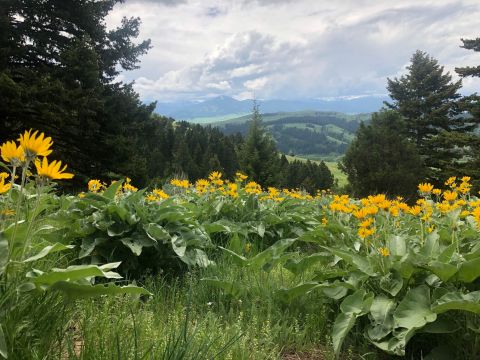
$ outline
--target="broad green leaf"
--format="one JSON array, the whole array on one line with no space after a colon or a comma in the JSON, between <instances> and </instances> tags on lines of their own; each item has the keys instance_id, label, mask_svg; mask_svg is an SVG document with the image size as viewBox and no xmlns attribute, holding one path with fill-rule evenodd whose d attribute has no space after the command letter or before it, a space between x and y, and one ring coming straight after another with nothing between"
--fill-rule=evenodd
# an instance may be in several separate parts
<instances>
[{"instance_id":1,"label":"broad green leaf","mask_svg":"<svg viewBox=\"0 0 480 360\"><path fill-rule=\"evenodd\" d=\"M131 228L129 224L122 222L115 221L110 224L107 228L107 232L108 236L112 237L121 236L125 234L131 230Z\"/></svg>"},{"instance_id":2,"label":"broad green leaf","mask_svg":"<svg viewBox=\"0 0 480 360\"><path fill-rule=\"evenodd\" d=\"M121 180L113 183L101 194L102 196L103 197L109 200L113 200L114 199L117 192L119 190L123 183L123 180Z\"/></svg>"},{"instance_id":3,"label":"broad green leaf","mask_svg":"<svg viewBox=\"0 0 480 360\"><path fill-rule=\"evenodd\" d=\"M222 280L220 280L216 278L204 278L200 280L204 282L206 282L205 283L222 290L224 291L224 293L228 294L234 297L238 297L244 294L244 290L242 286L238 283L234 282L230 282Z\"/></svg>"},{"instance_id":4,"label":"broad green leaf","mask_svg":"<svg viewBox=\"0 0 480 360\"><path fill-rule=\"evenodd\" d=\"M126 237L119 240L123 243L121 244L123 244L131 250L134 255L139 256L141 255L143 247L140 243L135 241L133 238L129 237Z\"/></svg>"},{"instance_id":5,"label":"broad green leaf","mask_svg":"<svg viewBox=\"0 0 480 360\"><path fill-rule=\"evenodd\" d=\"M265 225L262 223L260 223L257 227L257 232L260 237L263 238L265 233Z\"/></svg>"},{"instance_id":6,"label":"broad green leaf","mask_svg":"<svg viewBox=\"0 0 480 360\"><path fill-rule=\"evenodd\" d=\"M59 243L55 243L55 244L47 246L41 250L38 254L27 259L23 261L26 262L30 262L41 259L42 258L52 253L72 249L76 246L72 245L66 245Z\"/></svg>"},{"instance_id":7,"label":"broad green leaf","mask_svg":"<svg viewBox=\"0 0 480 360\"><path fill-rule=\"evenodd\" d=\"M424 245L421 250L421 254L426 257L428 258L432 258L432 257L436 258L439 251L439 242L440 236L439 236L437 231L433 231L432 233L428 234L428 236L426 237Z\"/></svg>"},{"instance_id":8,"label":"broad green leaf","mask_svg":"<svg viewBox=\"0 0 480 360\"><path fill-rule=\"evenodd\" d=\"M172 248L176 254L180 257L184 257L187 247L185 240L181 237L174 235L173 237L172 235L171 242Z\"/></svg>"},{"instance_id":9,"label":"broad green leaf","mask_svg":"<svg viewBox=\"0 0 480 360\"><path fill-rule=\"evenodd\" d=\"M145 231L150 238L155 241L161 242L166 244L166 243L170 242L171 237L168 231L163 227L155 223L150 223L146 225L145 224L144 229Z\"/></svg>"},{"instance_id":10,"label":"broad green leaf","mask_svg":"<svg viewBox=\"0 0 480 360\"><path fill-rule=\"evenodd\" d=\"M353 294L345 298L343 302L341 303L340 308L341 312L347 314L353 314L357 315L362 314L368 312L373 301L373 294L368 294L363 290L358 290Z\"/></svg>"},{"instance_id":11,"label":"broad green leaf","mask_svg":"<svg viewBox=\"0 0 480 360\"><path fill-rule=\"evenodd\" d=\"M204 224L204 228L207 232L208 234L212 234L221 232L226 233L230 233L231 231L230 227L221 223L216 222L214 223L210 223Z\"/></svg>"},{"instance_id":12,"label":"broad green leaf","mask_svg":"<svg viewBox=\"0 0 480 360\"><path fill-rule=\"evenodd\" d=\"M370 310L370 314L373 321L371 325L367 329L367 333L369 338L375 341L379 341L391 333L394 327L394 321L393 314L396 305L395 301L384 296L377 296L373 301Z\"/></svg>"},{"instance_id":13,"label":"broad green leaf","mask_svg":"<svg viewBox=\"0 0 480 360\"><path fill-rule=\"evenodd\" d=\"M459 310L472 312L480 315L480 291L476 291L465 294L460 292L450 292L444 295L434 302L432 306L432 310L436 313L442 313L451 310Z\"/></svg>"},{"instance_id":14,"label":"broad green leaf","mask_svg":"<svg viewBox=\"0 0 480 360\"><path fill-rule=\"evenodd\" d=\"M396 327L415 330L421 328L427 324L436 320L437 314L431 310L430 291L426 285L420 286L410 290L399 304L394 313L394 316Z\"/></svg>"},{"instance_id":15,"label":"broad green leaf","mask_svg":"<svg viewBox=\"0 0 480 360\"><path fill-rule=\"evenodd\" d=\"M3 330L2 325L0 322L0 355L4 357L6 359L8 358L7 347L7 346Z\"/></svg>"},{"instance_id":16,"label":"broad green leaf","mask_svg":"<svg viewBox=\"0 0 480 360\"><path fill-rule=\"evenodd\" d=\"M470 283L472 282L480 276L480 257L477 258L472 260L470 260L465 262L461 264L459 269L457 273L457 278L458 280L463 282Z\"/></svg>"},{"instance_id":17,"label":"broad green leaf","mask_svg":"<svg viewBox=\"0 0 480 360\"><path fill-rule=\"evenodd\" d=\"M403 286L403 279L401 275L398 271L394 270L393 271L383 276L380 280L380 285L381 289L387 292L393 296L395 296L399 293Z\"/></svg>"},{"instance_id":18,"label":"broad green leaf","mask_svg":"<svg viewBox=\"0 0 480 360\"><path fill-rule=\"evenodd\" d=\"M332 334L332 339L333 343L334 351L337 357L338 357L343 343L346 336L354 326L356 319L356 314L351 314L340 313L335 320L333 327Z\"/></svg>"},{"instance_id":19,"label":"broad green leaf","mask_svg":"<svg viewBox=\"0 0 480 360\"><path fill-rule=\"evenodd\" d=\"M244 257L229 249L219 246L219 248L231 256L233 260L237 265L244 266L248 266L248 260Z\"/></svg>"},{"instance_id":20,"label":"broad green leaf","mask_svg":"<svg viewBox=\"0 0 480 360\"><path fill-rule=\"evenodd\" d=\"M363 290L357 290L354 294L347 296L342 302L340 306L341 313L337 317L334 324L332 334L332 339L336 356L338 357L341 347L346 336L355 323L357 317L361 316L369 312L373 299L373 294L368 294Z\"/></svg>"},{"instance_id":21,"label":"broad green leaf","mask_svg":"<svg viewBox=\"0 0 480 360\"><path fill-rule=\"evenodd\" d=\"M150 292L143 288L132 285L120 286L110 283L106 285L102 284L92 285L86 285L68 282L69 281L59 281L52 285L50 289L61 291L71 298L83 298L94 297L104 295L130 294L139 295L152 295Z\"/></svg>"},{"instance_id":22,"label":"broad green leaf","mask_svg":"<svg viewBox=\"0 0 480 360\"><path fill-rule=\"evenodd\" d=\"M370 276L376 276L376 273L373 268L368 259L363 256L347 251L328 247L322 246L333 254L341 258L348 263L355 266L359 270Z\"/></svg>"},{"instance_id":23,"label":"broad green leaf","mask_svg":"<svg viewBox=\"0 0 480 360\"><path fill-rule=\"evenodd\" d=\"M449 280L457 271L457 267L448 263L446 263L438 261L432 261L426 268L432 272L436 275L443 281L445 282Z\"/></svg>"},{"instance_id":24,"label":"broad green leaf","mask_svg":"<svg viewBox=\"0 0 480 360\"><path fill-rule=\"evenodd\" d=\"M297 239L283 239L278 241L274 244L262 252L258 254L252 258L248 259L248 265L255 268L259 268L263 267L267 263L273 260L278 260L286 249L294 243Z\"/></svg>"},{"instance_id":25,"label":"broad green leaf","mask_svg":"<svg viewBox=\"0 0 480 360\"><path fill-rule=\"evenodd\" d=\"M407 252L406 242L404 237L399 235L391 235L388 239L388 248L390 251L391 256L394 256L403 257Z\"/></svg>"},{"instance_id":26,"label":"broad green leaf","mask_svg":"<svg viewBox=\"0 0 480 360\"><path fill-rule=\"evenodd\" d=\"M26 275L38 286L48 286L60 281L74 281L98 276L108 278L123 278L118 274L107 270L118 267L119 263L113 263L111 264L107 264L100 267L96 265L78 265L70 266L65 269L54 268L48 272L42 272L38 270L35 270ZM113 267L108 265L116 265Z\"/></svg>"},{"instance_id":27,"label":"broad green leaf","mask_svg":"<svg viewBox=\"0 0 480 360\"><path fill-rule=\"evenodd\" d=\"M436 318L438 319L434 322L426 324L419 332L425 333L440 334L454 333L460 329L458 325L453 321L451 319L445 318Z\"/></svg>"}]
</instances>

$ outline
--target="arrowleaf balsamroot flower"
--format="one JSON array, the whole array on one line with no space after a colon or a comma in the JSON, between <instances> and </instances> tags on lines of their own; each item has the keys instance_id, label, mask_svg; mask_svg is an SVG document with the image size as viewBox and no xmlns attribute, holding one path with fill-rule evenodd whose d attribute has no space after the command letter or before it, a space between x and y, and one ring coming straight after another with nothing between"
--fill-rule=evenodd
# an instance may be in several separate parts
<instances>
[{"instance_id":1,"label":"arrowleaf balsamroot flower","mask_svg":"<svg viewBox=\"0 0 480 360\"><path fill-rule=\"evenodd\" d=\"M11 184L9 183L5 184L5 179L6 178L2 177L0 179L0 194L2 194L6 192L11 189Z\"/></svg>"},{"instance_id":2,"label":"arrowleaf balsamroot flower","mask_svg":"<svg viewBox=\"0 0 480 360\"><path fill-rule=\"evenodd\" d=\"M74 175L70 173L65 173L67 166L66 164L62 169L61 166L62 165L61 161L53 161L49 164L47 159L45 156L41 162L38 158L35 162L36 169L39 176L48 178L52 180L61 179L71 179Z\"/></svg>"},{"instance_id":3,"label":"arrowleaf balsamroot flower","mask_svg":"<svg viewBox=\"0 0 480 360\"><path fill-rule=\"evenodd\" d=\"M46 157L53 152L50 148L53 144L51 137L45 137L44 133L40 133L37 137L38 130L32 133L32 129L25 131L23 135L20 135L19 140L20 144L25 151L27 158L33 158L37 156L42 156Z\"/></svg>"},{"instance_id":4,"label":"arrowleaf balsamroot flower","mask_svg":"<svg viewBox=\"0 0 480 360\"><path fill-rule=\"evenodd\" d=\"M14 166L20 166L25 160L25 153L23 148L21 145L19 146L13 141L8 141L3 144L0 147L1 156L4 161L10 163Z\"/></svg>"},{"instance_id":5,"label":"arrowleaf balsamroot flower","mask_svg":"<svg viewBox=\"0 0 480 360\"><path fill-rule=\"evenodd\" d=\"M434 186L432 184L428 183L420 183L418 186L418 188L421 193L428 194L432 192L434 188Z\"/></svg>"}]
</instances>

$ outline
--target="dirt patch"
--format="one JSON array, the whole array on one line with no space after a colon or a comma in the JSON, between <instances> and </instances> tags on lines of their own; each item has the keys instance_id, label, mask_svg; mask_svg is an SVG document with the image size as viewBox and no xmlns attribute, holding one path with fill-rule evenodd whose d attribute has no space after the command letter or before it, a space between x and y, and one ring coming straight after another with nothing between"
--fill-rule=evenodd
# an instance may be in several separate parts
<instances>
[{"instance_id":1,"label":"dirt patch","mask_svg":"<svg viewBox=\"0 0 480 360\"><path fill-rule=\"evenodd\" d=\"M325 351L324 351L320 349L314 349L309 351L301 352L288 352L282 355L282 360L324 360L328 357L325 356Z\"/></svg>"}]
</instances>

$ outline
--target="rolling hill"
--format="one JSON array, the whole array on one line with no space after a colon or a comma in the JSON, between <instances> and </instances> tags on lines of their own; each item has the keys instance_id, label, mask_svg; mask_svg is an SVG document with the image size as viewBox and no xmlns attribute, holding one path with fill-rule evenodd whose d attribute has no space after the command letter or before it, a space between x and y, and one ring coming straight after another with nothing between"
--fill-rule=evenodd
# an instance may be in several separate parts
<instances>
[{"instance_id":1,"label":"rolling hill","mask_svg":"<svg viewBox=\"0 0 480 360\"><path fill-rule=\"evenodd\" d=\"M279 150L285 154L296 155L312 159L335 159L344 154L356 131L361 121L369 121L370 114L351 115L333 112L303 111L299 112L266 113L261 115L265 126L276 142ZM240 117L210 124L217 127L227 134L241 133L245 135L248 130L248 123L250 115Z\"/></svg>"}]
</instances>

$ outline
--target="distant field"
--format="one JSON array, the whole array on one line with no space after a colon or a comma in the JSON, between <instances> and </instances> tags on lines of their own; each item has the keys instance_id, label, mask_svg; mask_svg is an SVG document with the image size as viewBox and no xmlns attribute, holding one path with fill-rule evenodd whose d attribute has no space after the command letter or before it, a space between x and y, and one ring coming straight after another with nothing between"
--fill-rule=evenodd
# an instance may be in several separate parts
<instances>
[{"instance_id":1,"label":"distant field","mask_svg":"<svg viewBox=\"0 0 480 360\"><path fill-rule=\"evenodd\" d=\"M338 187L342 187L348 184L347 176L338 168L338 164L337 161L324 161L327 166L336 180L338 181ZM308 158L294 156L286 155L288 161L292 161L297 160L304 162L308 161L309 160L313 162L318 163L323 160L310 159L306 159Z\"/></svg>"}]
</instances>

